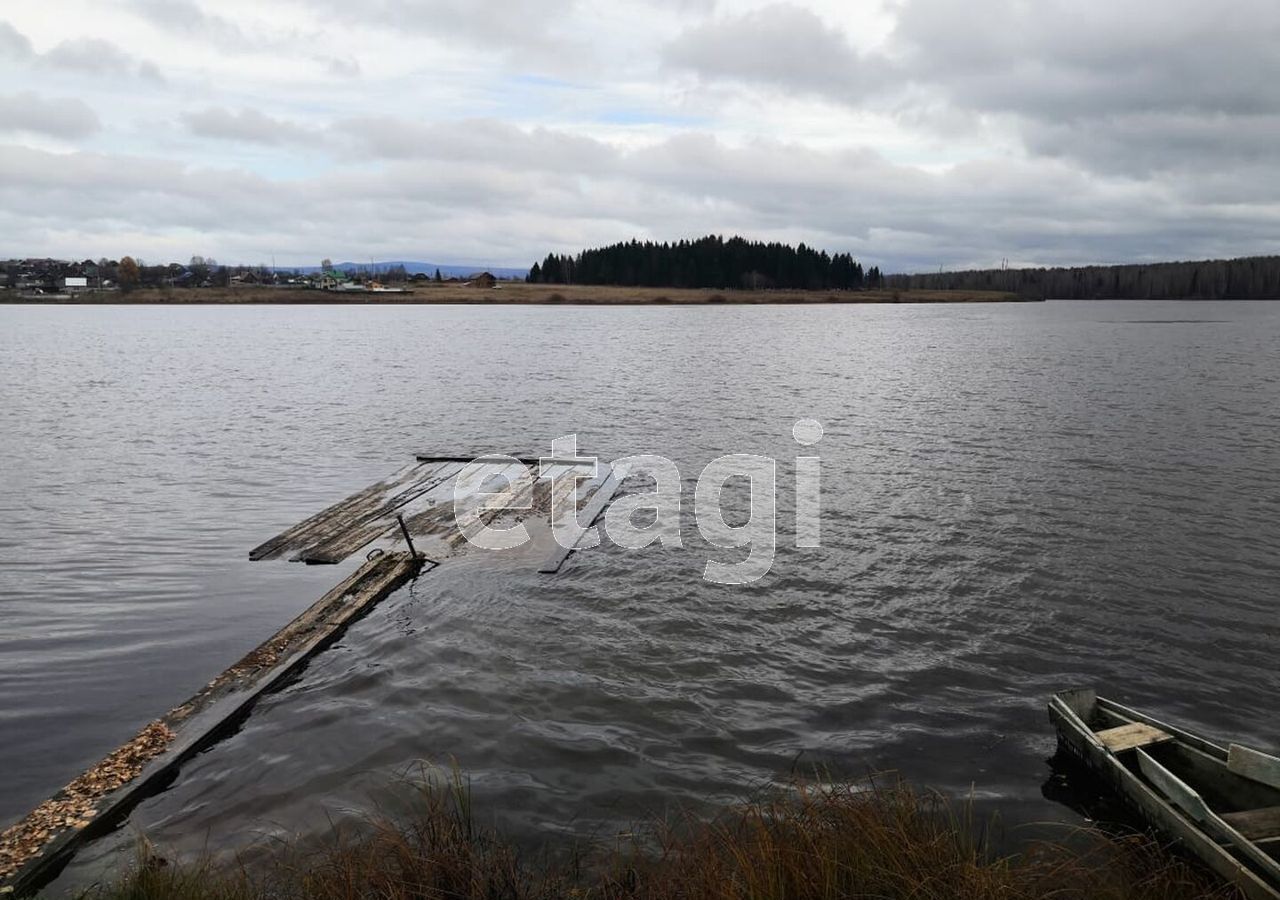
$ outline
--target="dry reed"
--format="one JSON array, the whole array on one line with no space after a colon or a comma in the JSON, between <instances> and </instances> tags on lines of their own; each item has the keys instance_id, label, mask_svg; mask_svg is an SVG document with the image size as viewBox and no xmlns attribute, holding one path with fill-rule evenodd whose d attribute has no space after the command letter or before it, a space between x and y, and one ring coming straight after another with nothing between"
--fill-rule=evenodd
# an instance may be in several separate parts
<instances>
[{"instance_id":1,"label":"dry reed","mask_svg":"<svg viewBox=\"0 0 1280 900\"><path fill-rule=\"evenodd\" d=\"M1236 894L1191 863L1147 836L1112 837L1094 830L1074 830L1061 841L1036 843L1016 855L994 854L968 803L956 803L901 783L803 783L731 809L713 821L693 820L653 824L625 846L581 855L525 857L495 831L477 826L466 783L458 780L421 784L414 814L404 819L377 818L357 835L334 833L319 849L282 848L265 865L218 867L207 861L168 865L149 846L120 882L88 891L89 900L521 900L837 900L1221 900Z\"/></svg>"}]
</instances>

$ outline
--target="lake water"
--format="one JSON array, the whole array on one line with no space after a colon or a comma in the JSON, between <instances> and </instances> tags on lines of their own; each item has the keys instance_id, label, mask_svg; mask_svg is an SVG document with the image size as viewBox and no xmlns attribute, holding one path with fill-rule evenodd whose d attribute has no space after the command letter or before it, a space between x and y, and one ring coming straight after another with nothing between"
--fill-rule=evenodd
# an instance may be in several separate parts
<instances>
[{"instance_id":1,"label":"lake water","mask_svg":"<svg viewBox=\"0 0 1280 900\"><path fill-rule=\"evenodd\" d=\"M431 573L387 600L285 690L264 700L239 732L187 765L172 788L135 811L132 825L177 849L234 848L261 834L310 833L378 798L390 777L423 761L458 765L471 776L478 807L522 836L606 831L651 811L735 798L799 766L858 773L894 769L945 791L974 791L1014 821L1074 818L1041 795L1055 741L1043 709L1051 691L1080 684L1226 738L1280 747L1280 442L1280 304L1091 302L1008 305L633 308L419 307L0 307L0 823L9 823L238 658L338 581L340 569L247 560L248 550L276 532L407 463L415 451L545 450L564 433L606 459L649 451L677 461L690 505L700 468L722 453L759 453L779 459L779 549L771 574L747 588L701 581L706 559L742 556L704 546L690 525L684 550L602 548L575 555L556 578L511 565L467 565ZM803 417L822 421L823 547L793 547L793 424Z\"/></svg>"}]
</instances>

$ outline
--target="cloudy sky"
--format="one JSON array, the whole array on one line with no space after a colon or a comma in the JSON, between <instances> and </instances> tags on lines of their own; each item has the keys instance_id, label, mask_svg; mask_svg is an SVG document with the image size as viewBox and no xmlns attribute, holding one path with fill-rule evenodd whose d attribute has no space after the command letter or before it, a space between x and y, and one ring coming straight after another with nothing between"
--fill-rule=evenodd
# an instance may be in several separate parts
<instances>
[{"instance_id":1,"label":"cloudy sky","mask_svg":"<svg viewBox=\"0 0 1280 900\"><path fill-rule=\"evenodd\" d=\"M713 232L818 245L892 270L1212 257L1280 252L1280 4L1273 0L802 0L650 0L610 3L538 0L6 0L0 6L0 256L137 256L156 262L205 254L224 262L316 264L321 257L526 265L545 254L634 237L672 239Z\"/></svg>"}]
</instances>

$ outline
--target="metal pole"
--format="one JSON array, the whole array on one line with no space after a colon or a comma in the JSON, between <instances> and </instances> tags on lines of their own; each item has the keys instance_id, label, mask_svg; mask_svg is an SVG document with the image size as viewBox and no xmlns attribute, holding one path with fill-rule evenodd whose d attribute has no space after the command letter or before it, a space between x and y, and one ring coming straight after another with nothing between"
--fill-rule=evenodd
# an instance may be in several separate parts
<instances>
[{"instance_id":1,"label":"metal pole","mask_svg":"<svg viewBox=\"0 0 1280 900\"><path fill-rule=\"evenodd\" d=\"M409 548L411 554L416 560L419 556L412 541L411 536L402 515L398 514L396 517L401 529L404 538Z\"/></svg>"}]
</instances>

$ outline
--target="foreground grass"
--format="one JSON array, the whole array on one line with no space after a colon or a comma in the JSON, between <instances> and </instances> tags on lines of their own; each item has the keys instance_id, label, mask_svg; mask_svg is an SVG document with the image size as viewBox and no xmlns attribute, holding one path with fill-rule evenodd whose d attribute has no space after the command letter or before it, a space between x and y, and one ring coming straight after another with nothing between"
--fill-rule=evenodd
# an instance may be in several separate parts
<instances>
[{"instance_id":1,"label":"foreground grass","mask_svg":"<svg viewBox=\"0 0 1280 900\"><path fill-rule=\"evenodd\" d=\"M716 821L655 825L650 835L625 847L552 862L550 857L527 859L493 831L476 826L466 787L458 783L422 787L417 812L406 821L376 820L359 836L335 835L318 850L281 849L269 863L252 868L167 864L148 849L121 882L89 891L84 900L411 900L678 900L833 900L839 898L934 900L1164 900L1236 897L1235 893L1146 837L1110 838L1095 832L1072 832L1069 842L1037 845L1015 857L992 855L966 810L902 784L795 785L792 790L733 809Z\"/></svg>"}]
</instances>

